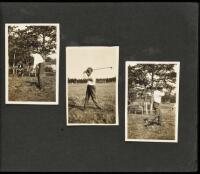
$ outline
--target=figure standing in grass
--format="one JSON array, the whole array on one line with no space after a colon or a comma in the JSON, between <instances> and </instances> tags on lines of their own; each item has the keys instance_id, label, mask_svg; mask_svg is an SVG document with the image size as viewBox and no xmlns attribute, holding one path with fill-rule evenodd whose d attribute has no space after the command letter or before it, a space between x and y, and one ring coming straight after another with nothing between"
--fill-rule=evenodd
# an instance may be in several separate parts
<instances>
[{"instance_id":1,"label":"figure standing in grass","mask_svg":"<svg viewBox=\"0 0 200 174\"><path fill-rule=\"evenodd\" d=\"M155 119L158 125L161 125L161 111L160 109L161 97L165 95L164 91L163 93L163 88L161 87L157 87L157 88L153 93L153 108L155 112Z\"/></svg>"},{"instance_id":2,"label":"figure standing in grass","mask_svg":"<svg viewBox=\"0 0 200 174\"><path fill-rule=\"evenodd\" d=\"M22 61L19 61L17 65L17 73L18 77L23 77L24 73L24 66Z\"/></svg>"},{"instance_id":3,"label":"figure standing in grass","mask_svg":"<svg viewBox=\"0 0 200 174\"><path fill-rule=\"evenodd\" d=\"M45 77L45 65L43 57L39 54L37 53L33 54L30 55L33 57L34 61L33 69L37 70L36 71L36 75L38 79L38 88L41 89L44 87L44 83L43 81Z\"/></svg>"},{"instance_id":4,"label":"figure standing in grass","mask_svg":"<svg viewBox=\"0 0 200 174\"><path fill-rule=\"evenodd\" d=\"M93 101L97 108L101 110L101 108L98 104L96 100L96 85L95 87L96 80L92 74L93 72L93 68L89 67L90 68L86 68L88 69L82 73L86 74L87 83L86 96L85 95L84 109L86 109L86 107L89 101L89 100L91 96L92 101Z\"/></svg>"}]
</instances>

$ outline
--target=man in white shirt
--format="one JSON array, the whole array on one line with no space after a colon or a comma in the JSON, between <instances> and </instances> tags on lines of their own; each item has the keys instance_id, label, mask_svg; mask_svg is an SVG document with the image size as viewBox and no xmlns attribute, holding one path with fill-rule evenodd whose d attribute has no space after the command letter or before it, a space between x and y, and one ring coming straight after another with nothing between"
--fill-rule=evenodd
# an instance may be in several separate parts
<instances>
[{"instance_id":1,"label":"man in white shirt","mask_svg":"<svg viewBox=\"0 0 200 174\"><path fill-rule=\"evenodd\" d=\"M88 76L86 76L87 80L87 84L86 95L85 99L84 108L85 109L87 104L88 104L90 98L91 96L92 100L98 109L102 109L101 108L98 104L96 100L96 85L95 87L96 80L92 74L93 70L90 66L89 69L88 67L86 71L83 72Z\"/></svg>"},{"instance_id":2,"label":"man in white shirt","mask_svg":"<svg viewBox=\"0 0 200 174\"><path fill-rule=\"evenodd\" d=\"M161 87L157 87L157 88L153 93L153 102L154 100L153 104L153 108L155 112L156 117L155 118L157 122L158 125L161 125L161 116L160 105L162 96L166 95L165 94L163 91L163 88Z\"/></svg>"},{"instance_id":3,"label":"man in white shirt","mask_svg":"<svg viewBox=\"0 0 200 174\"><path fill-rule=\"evenodd\" d=\"M34 60L33 64L34 62L33 67L34 70L38 64L43 63L44 63L44 59L43 58L40 54L37 53L33 54L32 52L31 56L35 59Z\"/></svg>"},{"instance_id":4,"label":"man in white shirt","mask_svg":"<svg viewBox=\"0 0 200 174\"><path fill-rule=\"evenodd\" d=\"M45 76L45 65L44 60L40 54L36 53L35 54L31 54L31 56L34 58L34 62L33 69L36 69L36 73L38 80L38 86L40 90L44 85L42 78L46 77Z\"/></svg>"}]
</instances>

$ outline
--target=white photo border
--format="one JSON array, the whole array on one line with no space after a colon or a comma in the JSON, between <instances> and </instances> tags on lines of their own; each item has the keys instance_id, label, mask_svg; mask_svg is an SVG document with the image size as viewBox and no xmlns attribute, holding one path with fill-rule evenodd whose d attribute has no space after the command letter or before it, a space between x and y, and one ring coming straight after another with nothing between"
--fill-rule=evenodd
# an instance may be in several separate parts
<instances>
[{"instance_id":1,"label":"white photo border","mask_svg":"<svg viewBox=\"0 0 200 174\"><path fill-rule=\"evenodd\" d=\"M65 54L66 62L66 126L117 126L119 125L119 121L118 104L118 83L119 67L119 46L67 46L66 49L66 56ZM104 48L102 47L109 48L116 48L117 55L116 66L116 91L115 96L116 94L115 107L115 114L116 112L115 118L116 122L112 124L106 124L98 123L100 124L92 123L69 123L68 116L69 115L68 110L69 109L68 104L68 76L67 63L68 65L67 56L67 50L70 48L78 48L78 47L82 48L86 47L85 48L91 47L89 48Z\"/></svg>"},{"instance_id":2,"label":"white photo border","mask_svg":"<svg viewBox=\"0 0 200 174\"><path fill-rule=\"evenodd\" d=\"M179 92L180 74L180 61L126 61L125 64L125 142L157 142L174 143L178 143L178 122L179 104ZM151 139L129 139L128 136L128 65L132 65L130 64L176 64L177 66L177 70L176 87L176 108L175 125L175 140L169 140Z\"/></svg>"},{"instance_id":3,"label":"white photo border","mask_svg":"<svg viewBox=\"0 0 200 174\"><path fill-rule=\"evenodd\" d=\"M60 50L60 24L58 23L6 23L5 26L5 103L8 104L16 104L33 105L58 105L59 103L59 68ZM17 26L23 25L30 26L55 26L56 28L56 47L57 52L56 67L56 100L52 102L34 101L9 101L9 96L8 89L9 91L8 84L8 76L9 76L8 72L9 68L8 63L9 59L8 52L8 27L11 26Z\"/></svg>"}]
</instances>

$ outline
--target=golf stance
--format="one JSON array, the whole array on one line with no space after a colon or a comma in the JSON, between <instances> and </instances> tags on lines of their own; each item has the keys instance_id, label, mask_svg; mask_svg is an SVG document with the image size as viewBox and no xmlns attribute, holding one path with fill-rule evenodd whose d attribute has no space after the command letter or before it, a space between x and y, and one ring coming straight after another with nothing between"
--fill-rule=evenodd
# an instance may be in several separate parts
<instances>
[{"instance_id":1,"label":"golf stance","mask_svg":"<svg viewBox=\"0 0 200 174\"><path fill-rule=\"evenodd\" d=\"M101 108L98 104L96 100L96 87L95 85L96 79L92 76L93 68L89 67L90 68L86 68L88 69L82 73L85 73L87 76L87 85L86 94L84 106L84 109L86 109L86 106L88 103L91 96L92 100L98 109L102 109Z\"/></svg>"},{"instance_id":2,"label":"golf stance","mask_svg":"<svg viewBox=\"0 0 200 174\"><path fill-rule=\"evenodd\" d=\"M154 101L153 104L153 108L155 112L155 120L156 120L158 125L161 125L161 111L160 109L161 97L165 95L164 91L163 93L163 88L161 87L156 87L158 88L154 91L153 96Z\"/></svg>"},{"instance_id":3,"label":"golf stance","mask_svg":"<svg viewBox=\"0 0 200 174\"><path fill-rule=\"evenodd\" d=\"M36 69L36 73L38 80L38 86L40 90L44 85L42 79L43 78L45 77L45 69L44 60L41 55L36 53L37 54L32 54L30 55L34 58L34 62L33 69Z\"/></svg>"}]
</instances>

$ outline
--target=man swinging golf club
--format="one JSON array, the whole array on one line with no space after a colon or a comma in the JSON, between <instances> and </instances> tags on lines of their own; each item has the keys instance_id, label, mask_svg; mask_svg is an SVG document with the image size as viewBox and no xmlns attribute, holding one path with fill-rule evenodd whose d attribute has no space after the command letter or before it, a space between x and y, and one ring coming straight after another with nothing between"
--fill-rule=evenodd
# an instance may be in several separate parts
<instances>
[{"instance_id":1,"label":"man swinging golf club","mask_svg":"<svg viewBox=\"0 0 200 174\"><path fill-rule=\"evenodd\" d=\"M32 52L31 56L33 57L34 61L33 69L37 70L36 71L36 73L38 80L38 88L41 89L44 87L44 84L42 79L46 78L45 77L45 66L43 57L39 54L37 53L33 54Z\"/></svg>"},{"instance_id":2,"label":"man swinging golf club","mask_svg":"<svg viewBox=\"0 0 200 174\"><path fill-rule=\"evenodd\" d=\"M153 108L155 112L155 120L156 120L158 125L161 125L161 112L160 107L161 99L165 94L165 92L164 92L162 87L156 87L158 88L154 91L153 96L153 101L154 99L153 104Z\"/></svg>"},{"instance_id":3,"label":"man swinging golf club","mask_svg":"<svg viewBox=\"0 0 200 174\"><path fill-rule=\"evenodd\" d=\"M88 69L82 73L86 74L87 83L86 96L85 95L84 109L86 109L86 107L89 101L89 100L91 96L92 101L93 101L97 108L101 110L102 109L98 104L96 100L96 88L95 84L96 80L92 74L93 72L93 68L89 67L90 68L86 68Z\"/></svg>"},{"instance_id":4,"label":"man swinging golf club","mask_svg":"<svg viewBox=\"0 0 200 174\"><path fill-rule=\"evenodd\" d=\"M146 127L151 125L156 124L160 126L161 126L161 115L162 117L160 107L161 99L165 94L165 92L164 92L162 87L156 87L158 88L154 88L157 89L153 92L152 96L153 102L154 118L149 120L150 119L145 118L144 120L145 124L143 125Z\"/></svg>"}]
</instances>

